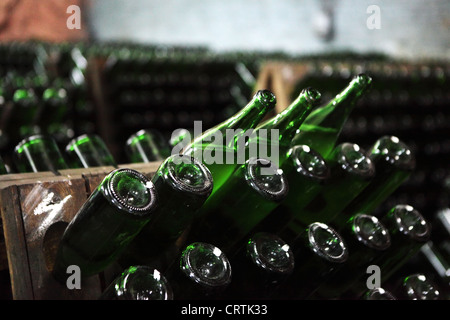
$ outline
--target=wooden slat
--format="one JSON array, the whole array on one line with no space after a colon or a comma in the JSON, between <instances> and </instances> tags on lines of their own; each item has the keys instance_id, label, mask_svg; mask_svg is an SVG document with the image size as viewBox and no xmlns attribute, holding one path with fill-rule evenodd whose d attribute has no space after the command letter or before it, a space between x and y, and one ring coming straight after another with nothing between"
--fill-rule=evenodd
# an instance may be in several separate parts
<instances>
[{"instance_id":1,"label":"wooden slat","mask_svg":"<svg viewBox=\"0 0 450 320\"><path fill-rule=\"evenodd\" d=\"M19 186L19 190L27 249L29 261L29 265L33 286L34 298L39 300L44 299L90 299L97 298L100 293L100 283L98 277L90 278L83 283L81 290L69 290L65 285L56 281L51 274L52 264L57 247L57 236L61 237L65 227L73 218L86 199L86 188L84 179L69 179L60 176L59 180L47 181L34 184L27 184ZM64 226L59 228L59 234L51 235L54 241L47 244L44 240L48 231L58 224Z\"/></svg>"},{"instance_id":2,"label":"wooden slat","mask_svg":"<svg viewBox=\"0 0 450 320\"><path fill-rule=\"evenodd\" d=\"M26 242L24 234L23 223L19 198L18 190L16 186L10 186L0 190L1 213L5 243L7 251L8 264L10 275L13 298L19 300L27 300L34 299L34 296L28 259Z\"/></svg>"}]
</instances>

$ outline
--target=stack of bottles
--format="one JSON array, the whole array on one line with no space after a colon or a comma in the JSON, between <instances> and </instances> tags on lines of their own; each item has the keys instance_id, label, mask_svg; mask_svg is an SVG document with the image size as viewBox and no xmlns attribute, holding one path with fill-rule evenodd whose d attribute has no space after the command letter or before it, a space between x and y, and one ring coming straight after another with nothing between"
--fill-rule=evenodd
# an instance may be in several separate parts
<instances>
[{"instance_id":1,"label":"stack of bottles","mask_svg":"<svg viewBox=\"0 0 450 320\"><path fill-rule=\"evenodd\" d=\"M323 104L320 91L310 87L304 88L286 109L273 117L266 117L276 106L276 97L269 90L259 90L247 104L233 116L190 140L190 133L181 131L172 140L183 144L177 153L171 153L171 145L149 130L141 130L127 139L126 150L132 162L161 161L161 165L150 179L136 170L123 168L113 170L93 192L66 229L60 243L52 272L56 279L66 282L68 265L78 265L84 278L97 275L114 267L123 270L113 278L99 299L284 299L448 299L448 275L441 277L433 268L437 258L445 265L446 259L431 240L431 223L415 208L407 203L399 203L381 214L375 210L409 178L416 166L416 157L407 145L395 136L383 136L374 141L370 149L365 150L353 142L338 142L343 128L360 98L370 90L372 78L366 74L355 75L342 91ZM30 171L38 167L57 172L63 162L68 167L117 166L101 137L85 135L72 140L65 149L65 157L57 148L49 149L41 136L24 141L15 149L18 166ZM398 272L421 254L421 262L428 267L400 277ZM443 238L449 240L448 230L443 229ZM70 157L70 165L63 161Z\"/></svg>"}]
</instances>

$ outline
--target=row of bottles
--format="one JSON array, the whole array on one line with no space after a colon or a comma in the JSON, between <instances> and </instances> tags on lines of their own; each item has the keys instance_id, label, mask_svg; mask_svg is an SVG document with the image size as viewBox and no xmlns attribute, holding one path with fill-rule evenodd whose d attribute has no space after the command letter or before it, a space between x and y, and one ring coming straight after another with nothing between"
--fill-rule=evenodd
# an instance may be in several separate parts
<instances>
[{"instance_id":1,"label":"row of bottles","mask_svg":"<svg viewBox=\"0 0 450 320\"><path fill-rule=\"evenodd\" d=\"M397 204L387 212L375 216L374 211L410 176L415 167L415 158L408 146L395 136L380 137L367 152L353 142L338 143L338 139L347 118L372 81L368 75L361 74L353 78L344 90L323 106L318 106L320 93L312 88L304 89L285 111L262 123L263 117L275 107L276 97L268 90L258 91L246 106L233 116L184 145L179 152L166 157L151 179L132 169L117 169L111 172L94 191L64 232L52 273L63 282L67 266L74 264L79 266L84 277L101 273L115 262L125 270L105 292L104 298L127 298L125 280L143 275L144 280L138 281L133 298L180 299L226 298L301 299L359 299L368 290L366 269L372 265L381 269L380 282L382 286L430 241L430 223L413 205ZM439 290L427 291L419 284L427 278L410 276L406 282L421 299L435 299ZM251 155L252 144L279 145L280 156L274 160L267 156ZM140 154L145 152L138 146L145 142L143 131L128 140ZM209 162L207 156L216 153L230 161L223 163ZM371 299L388 294L379 288L365 297ZM272 128L278 128L268 136L259 135ZM159 289L142 288L148 282ZM246 132L254 129L257 135L244 136ZM150 291L158 293L156 297L146 296Z\"/></svg>"}]
</instances>

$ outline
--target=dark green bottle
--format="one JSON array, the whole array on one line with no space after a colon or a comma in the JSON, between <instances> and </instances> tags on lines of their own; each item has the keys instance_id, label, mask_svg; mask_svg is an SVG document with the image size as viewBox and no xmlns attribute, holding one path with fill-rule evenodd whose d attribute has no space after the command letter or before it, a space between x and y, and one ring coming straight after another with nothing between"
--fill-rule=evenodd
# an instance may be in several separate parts
<instances>
[{"instance_id":1,"label":"dark green bottle","mask_svg":"<svg viewBox=\"0 0 450 320\"><path fill-rule=\"evenodd\" d=\"M265 231L280 234L285 241L290 242L291 236L296 237L298 232L304 229L305 226L302 219L303 209L310 201L316 197L328 180L330 175L329 167L323 157L308 146L304 145L299 145L291 148L288 153L288 159L281 168L289 184L290 191L278 207L274 209L258 228Z\"/></svg>"},{"instance_id":2,"label":"dark green bottle","mask_svg":"<svg viewBox=\"0 0 450 320\"><path fill-rule=\"evenodd\" d=\"M126 142L126 151L128 158L131 163L146 163L156 161L161 161L165 159L170 156L170 149L168 143L164 139L161 134L155 130L144 129L137 132L129 137Z\"/></svg>"},{"instance_id":3,"label":"dark green bottle","mask_svg":"<svg viewBox=\"0 0 450 320\"><path fill-rule=\"evenodd\" d=\"M354 199L369 183L375 173L375 169L371 161L357 144L347 143L342 143L336 147L330 155L325 160L329 168L330 176L315 197L299 209L295 220L304 227L311 223L318 221L325 223L333 222L342 220L347 221L351 216L347 215L342 211L348 203ZM294 205L291 210L296 210Z\"/></svg>"},{"instance_id":4,"label":"dark green bottle","mask_svg":"<svg viewBox=\"0 0 450 320\"><path fill-rule=\"evenodd\" d=\"M130 266L105 289L99 299L102 300L173 300L173 294L172 289L166 278L156 269L146 266Z\"/></svg>"},{"instance_id":5,"label":"dark green bottle","mask_svg":"<svg viewBox=\"0 0 450 320\"><path fill-rule=\"evenodd\" d=\"M172 261L174 256L178 256L183 244L183 233L187 232L197 212L202 206L212 191L213 185L212 177L207 167L194 158L184 155L172 155L164 161L153 176L152 181L159 196L159 205L157 209L157 217L144 227L129 246L126 254L129 258L140 263L154 266L163 272ZM190 157L189 162L184 160Z\"/></svg>"},{"instance_id":6,"label":"dark green bottle","mask_svg":"<svg viewBox=\"0 0 450 320\"><path fill-rule=\"evenodd\" d=\"M276 99L273 93L267 90L259 90L247 105L237 113L225 121L206 131L194 139L191 144L184 148L183 153L190 155L198 159L206 165L213 176L214 182L213 194L221 187L234 171L237 166L245 163L245 134L249 129L253 129L257 126L267 113L273 110L276 103ZM238 163L238 158L239 154L244 155L242 162Z\"/></svg>"},{"instance_id":7,"label":"dark green bottle","mask_svg":"<svg viewBox=\"0 0 450 320\"><path fill-rule=\"evenodd\" d=\"M14 92L13 99L13 105L8 122L8 127L7 132L9 133L11 141L16 141L30 135L37 133L37 130L35 124L39 104L39 100L32 89L19 89Z\"/></svg>"},{"instance_id":8,"label":"dark green bottle","mask_svg":"<svg viewBox=\"0 0 450 320\"><path fill-rule=\"evenodd\" d=\"M388 230L375 216L364 214L357 214L350 219L347 223L338 230L340 234L345 240L350 253L349 257L344 266L325 283L320 286L314 294L314 299L333 299L359 297L367 290L367 268L371 265L376 265L380 262L380 258L384 252L390 248L391 244L391 238Z\"/></svg>"},{"instance_id":9,"label":"dark green bottle","mask_svg":"<svg viewBox=\"0 0 450 320\"><path fill-rule=\"evenodd\" d=\"M288 157L288 152L291 146L291 142L301 125L314 108L319 103L321 95L318 91L312 88L305 88L299 95L287 108L275 116L265 121L256 128L250 138L248 144L247 151L250 155L246 159L252 157L266 157L279 167L283 164ZM276 155L272 154L272 146L275 147Z\"/></svg>"},{"instance_id":10,"label":"dark green bottle","mask_svg":"<svg viewBox=\"0 0 450 320\"><path fill-rule=\"evenodd\" d=\"M367 155L374 164L376 173L369 184L345 209L346 214L354 214L360 212L371 213L384 201L410 176L414 169L416 164L415 158L411 150L404 143L394 136L385 136L377 140Z\"/></svg>"},{"instance_id":11,"label":"dark green bottle","mask_svg":"<svg viewBox=\"0 0 450 320\"><path fill-rule=\"evenodd\" d=\"M0 175L8 174L9 172L7 167L2 158L0 156Z\"/></svg>"},{"instance_id":12,"label":"dark green bottle","mask_svg":"<svg viewBox=\"0 0 450 320\"><path fill-rule=\"evenodd\" d=\"M379 266L381 270L381 281L384 282L402 266L414 255L418 252L423 245L429 240L431 231L431 226L422 215L420 212L410 205L401 204L395 206L379 219L387 227L391 236L391 248L385 252L380 258Z\"/></svg>"},{"instance_id":13,"label":"dark green bottle","mask_svg":"<svg viewBox=\"0 0 450 320\"><path fill-rule=\"evenodd\" d=\"M63 125L65 118L69 111L68 108L68 99L69 99L67 91L61 87L52 87L45 89L42 95L42 100L37 115L36 123L42 133L62 139L67 136L67 127Z\"/></svg>"},{"instance_id":14,"label":"dark green bottle","mask_svg":"<svg viewBox=\"0 0 450 320\"><path fill-rule=\"evenodd\" d=\"M14 149L14 164L18 173L33 172L51 171L58 175L59 170L68 169L66 162L57 145L53 138L43 135L33 135L21 141Z\"/></svg>"},{"instance_id":15,"label":"dark green bottle","mask_svg":"<svg viewBox=\"0 0 450 320\"><path fill-rule=\"evenodd\" d=\"M293 139L291 145L307 145L318 152L324 157L327 157L333 150L346 121L354 108L358 100L367 90L373 80L367 74L360 74L355 76L346 88L334 98L325 105L314 110L306 119L301 126L298 133Z\"/></svg>"},{"instance_id":16,"label":"dark green bottle","mask_svg":"<svg viewBox=\"0 0 450 320\"><path fill-rule=\"evenodd\" d=\"M70 167L73 168L86 168L106 166L110 166L117 167L117 164L113 156L104 142L98 135L92 134L83 134L69 142L65 149Z\"/></svg>"},{"instance_id":17,"label":"dark green bottle","mask_svg":"<svg viewBox=\"0 0 450 320\"><path fill-rule=\"evenodd\" d=\"M140 231L153 217L158 203L157 193L152 182L142 174L132 169L117 169L108 174L83 205L67 227L63 235L58 249L53 273L57 279L63 280L67 277L66 272L67 266L76 265L80 268L82 277L92 276L102 271L118 258L124 249Z\"/></svg>"},{"instance_id":18,"label":"dark green bottle","mask_svg":"<svg viewBox=\"0 0 450 320\"><path fill-rule=\"evenodd\" d=\"M398 290L397 297L402 300L440 300L440 293L435 284L424 274L420 273L416 273L404 277L400 287Z\"/></svg>"},{"instance_id":19,"label":"dark green bottle","mask_svg":"<svg viewBox=\"0 0 450 320\"><path fill-rule=\"evenodd\" d=\"M233 247L245 238L249 232L259 224L288 194L289 187L282 171L269 160L251 158L244 165L238 168L218 192L210 196L198 214L193 228L190 235L193 241L203 241L208 242L219 247L226 253L233 251Z\"/></svg>"},{"instance_id":20,"label":"dark green bottle","mask_svg":"<svg viewBox=\"0 0 450 320\"><path fill-rule=\"evenodd\" d=\"M232 278L232 267L225 253L215 246L208 243L200 242L194 242L185 247L180 256L178 263L173 264L171 268L164 274L172 286L174 294L174 300L202 300L219 299L231 282Z\"/></svg>"},{"instance_id":21,"label":"dark green bottle","mask_svg":"<svg viewBox=\"0 0 450 320\"><path fill-rule=\"evenodd\" d=\"M299 234L297 238L291 245L292 250L294 254L295 266L292 274L286 282L279 286L272 296L275 299L308 299L317 289L322 284L328 281L347 261L349 253L346 243L339 233L327 224L316 222L307 226L305 230Z\"/></svg>"},{"instance_id":22,"label":"dark green bottle","mask_svg":"<svg viewBox=\"0 0 450 320\"><path fill-rule=\"evenodd\" d=\"M272 292L282 283L288 280L293 271L295 265L295 261L293 253L288 244L279 237L271 233L263 232L259 232L252 235L238 251L230 257L230 261L233 268L233 280L227 290L226 296L230 299L269 299Z\"/></svg>"}]
</instances>

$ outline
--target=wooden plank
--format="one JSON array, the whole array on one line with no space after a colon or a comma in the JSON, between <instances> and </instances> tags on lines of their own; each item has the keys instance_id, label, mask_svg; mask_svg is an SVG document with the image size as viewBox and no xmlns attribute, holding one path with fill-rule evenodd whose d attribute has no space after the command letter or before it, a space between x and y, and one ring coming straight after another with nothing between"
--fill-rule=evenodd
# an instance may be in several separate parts
<instances>
[{"instance_id":1,"label":"wooden plank","mask_svg":"<svg viewBox=\"0 0 450 320\"><path fill-rule=\"evenodd\" d=\"M3 225L3 230L7 252L8 266L10 274L13 299L20 300L29 300L34 299L33 289L29 267L26 242L24 234L23 222L18 190L16 186L11 186L6 188L0 189L1 214Z\"/></svg>"},{"instance_id":2,"label":"wooden plank","mask_svg":"<svg viewBox=\"0 0 450 320\"><path fill-rule=\"evenodd\" d=\"M20 185L19 190L23 221L31 278L33 287L34 299L40 300L47 299L96 299L101 293L100 281L97 276L87 279L82 284L81 289L69 290L67 286L56 281L51 274L54 259L60 238L66 226L74 217L86 199L86 188L84 179L68 179L64 176L54 180Z\"/></svg>"}]
</instances>

